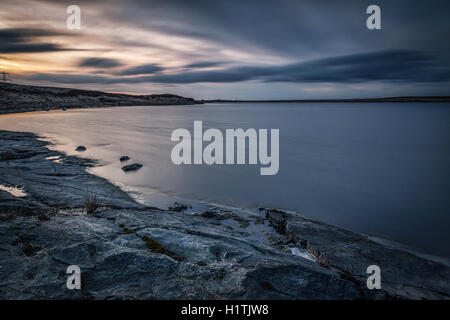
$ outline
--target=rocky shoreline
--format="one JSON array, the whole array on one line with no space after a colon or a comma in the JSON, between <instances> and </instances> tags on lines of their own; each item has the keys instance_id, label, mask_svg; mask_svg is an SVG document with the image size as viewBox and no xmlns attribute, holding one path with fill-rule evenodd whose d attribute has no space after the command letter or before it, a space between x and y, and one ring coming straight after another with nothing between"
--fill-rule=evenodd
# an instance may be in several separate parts
<instances>
[{"instance_id":1,"label":"rocky shoreline","mask_svg":"<svg viewBox=\"0 0 450 320\"><path fill-rule=\"evenodd\" d=\"M0 251L0 299L450 299L450 270L448 259L432 260L374 240L365 235L355 233L279 210L261 208L259 214L247 215L224 208L213 207L206 211L192 214L183 213L183 205L164 210L139 204L120 189L104 179L87 173L86 167L96 165L94 161L69 156L46 148L48 144L31 133L0 131ZM366 268L374 264L381 267L381 290L368 290L366 286ZM68 265L78 265L82 272L82 290L69 290L66 286ZM99 208L92 215L85 212L85 193L96 194Z\"/></svg>"},{"instance_id":2,"label":"rocky shoreline","mask_svg":"<svg viewBox=\"0 0 450 320\"><path fill-rule=\"evenodd\" d=\"M66 88L47 87L12 84L4 84L0 86L0 114L4 114L37 111L45 111L61 109L65 110L75 108L93 108L119 106L138 106L161 105L186 105L199 104L202 103L193 99L171 94L132 95Z\"/></svg>"}]
</instances>

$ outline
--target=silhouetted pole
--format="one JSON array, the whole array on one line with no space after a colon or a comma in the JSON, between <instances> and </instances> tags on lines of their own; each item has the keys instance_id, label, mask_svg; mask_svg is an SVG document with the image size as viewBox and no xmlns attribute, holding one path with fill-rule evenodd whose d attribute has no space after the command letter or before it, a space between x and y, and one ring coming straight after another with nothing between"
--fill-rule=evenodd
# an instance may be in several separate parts
<instances>
[{"instance_id":1,"label":"silhouetted pole","mask_svg":"<svg viewBox=\"0 0 450 320\"><path fill-rule=\"evenodd\" d=\"M3 85L6 85L8 81L10 81L10 79L8 79L8 77L9 73L3 71L3 72L0 73L1 75L1 80Z\"/></svg>"}]
</instances>

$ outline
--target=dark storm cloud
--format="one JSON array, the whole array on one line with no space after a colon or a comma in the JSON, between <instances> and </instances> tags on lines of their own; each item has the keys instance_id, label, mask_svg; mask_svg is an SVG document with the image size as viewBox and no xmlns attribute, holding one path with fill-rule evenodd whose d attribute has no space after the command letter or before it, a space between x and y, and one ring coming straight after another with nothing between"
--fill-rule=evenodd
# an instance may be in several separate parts
<instances>
[{"instance_id":1,"label":"dark storm cloud","mask_svg":"<svg viewBox=\"0 0 450 320\"><path fill-rule=\"evenodd\" d=\"M21 53L27 53L50 52L55 52L67 50L65 49L60 47L60 46L52 44L19 44L15 43L13 44L9 43L11 44L3 44L0 48L0 53L8 54Z\"/></svg>"},{"instance_id":2,"label":"dark storm cloud","mask_svg":"<svg viewBox=\"0 0 450 320\"><path fill-rule=\"evenodd\" d=\"M122 65L122 63L115 59L105 58L99 58L93 57L91 58L86 58L79 62L78 66L82 67L101 68L112 68L117 67Z\"/></svg>"},{"instance_id":3,"label":"dark storm cloud","mask_svg":"<svg viewBox=\"0 0 450 320\"><path fill-rule=\"evenodd\" d=\"M176 83L213 82L231 82L249 80L261 80L267 82L295 82L299 83L314 82L325 82L358 83L368 81L441 82L450 81L450 67L442 67L442 61L438 58L417 51L399 50L390 50L328 58L299 63L275 66L243 66L220 70L189 72L172 75L161 75L146 79L153 82Z\"/></svg>"},{"instance_id":4,"label":"dark storm cloud","mask_svg":"<svg viewBox=\"0 0 450 320\"><path fill-rule=\"evenodd\" d=\"M31 79L71 83L165 83L169 84L194 83L223 83L256 80L267 82L324 83L322 82L349 83L357 83L373 81L398 82L450 82L450 67L441 67L441 59L418 51L398 50L390 50L350 55L321 59L298 63L273 66L242 66L218 70L181 72L173 74L162 74L132 77L128 78L95 76L43 74L36 75Z\"/></svg>"},{"instance_id":5,"label":"dark storm cloud","mask_svg":"<svg viewBox=\"0 0 450 320\"><path fill-rule=\"evenodd\" d=\"M250 52L257 50L292 59L308 59L327 56L331 54L338 55L367 51L395 49L402 49L438 51L450 56L449 25L450 0L421 1L392 0L377 0L376 4L381 7L382 30L373 31L366 28L366 8L373 2L361 0L323 0L319 1L305 0L232 0L222 1L200 0L130 0L125 3L121 1L78 0L78 4L87 10L93 7L102 13L102 19L176 36L208 41L231 48L237 48ZM45 0L59 5L61 1ZM123 40L124 45L130 40ZM144 42L135 44L146 45Z\"/></svg>"},{"instance_id":6,"label":"dark storm cloud","mask_svg":"<svg viewBox=\"0 0 450 320\"><path fill-rule=\"evenodd\" d=\"M120 75L144 75L153 74L164 70L163 68L156 64L145 64L147 65L142 65L134 67L128 68L116 74Z\"/></svg>"},{"instance_id":7,"label":"dark storm cloud","mask_svg":"<svg viewBox=\"0 0 450 320\"><path fill-rule=\"evenodd\" d=\"M40 29L18 28L10 28L8 29L0 29L0 53L8 54L19 53L26 53L49 52L70 50L52 43L40 42L35 42L36 38L59 36L64 35L63 33L49 30Z\"/></svg>"},{"instance_id":8,"label":"dark storm cloud","mask_svg":"<svg viewBox=\"0 0 450 320\"><path fill-rule=\"evenodd\" d=\"M8 29L0 29L0 36L3 41L18 42L23 42L29 40L34 37L45 37L52 36L65 35L65 33L49 30L42 29L22 28L10 28Z\"/></svg>"},{"instance_id":9,"label":"dark storm cloud","mask_svg":"<svg viewBox=\"0 0 450 320\"><path fill-rule=\"evenodd\" d=\"M195 69L200 68L205 68L221 66L221 65L225 64L224 62L212 61L208 62L198 62L189 64L184 66L186 68L191 68Z\"/></svg>"},{"instance_id":10,"label":"dark storm cloud","mask_svg":"<svg viewBox=\"0 0 450 320\"><path fill-rule=\"evenodd\" d=\"M376 52L350 55L316 60L304 63L294 64L278 67L262 69L258 68L254 69L250 68L249 72L262 73L265 77L265 81L298 82L329 82L354 83L371 81L437 82L450 81L449 74L450 67L442 67L442 60L437 57L417 51L401 50L389 50Z\"/></svg>"}]
</instances>

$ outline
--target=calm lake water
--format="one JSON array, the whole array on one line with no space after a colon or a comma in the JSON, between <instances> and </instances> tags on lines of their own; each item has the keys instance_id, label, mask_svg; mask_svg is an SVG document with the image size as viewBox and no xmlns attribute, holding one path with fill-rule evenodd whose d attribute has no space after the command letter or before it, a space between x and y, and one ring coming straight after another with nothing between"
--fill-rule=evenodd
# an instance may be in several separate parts
<instances>
[{"instance_id":1,"label":"calm lake water","mask_svg":"<svg viewBox=\"0 0 450 320\"><path fill-rule=\"evenodd\" d=\"M311 218L357 231L384 237L420 248L427 252L450 257L450 103L320 103L308 104L286 103L209 104L198 106L160 106L92 109L36 113L24 115L0 117L0 129L6 130L35 132L45 136L57 143L56 148L71 154L79 144L88 147L83 156L99 159L103 165L92 169L94 173L107 178L123 187L141 200L155 206L166 207L175 201L193 203L195 208L203 204L214 203L253 210L260 206L291 209ZM177 128L186 128L192 132L194 120L202 120L204 128L280 128L280 170L276 176L259 176L259 165L185 165L177 166L171 163L170 152L175 143L170 142L171 132ZM137 162L145 165L138 172L125 174L118 158L127 154L131 159L130 163Z\"/></svg>"}]
</instances>

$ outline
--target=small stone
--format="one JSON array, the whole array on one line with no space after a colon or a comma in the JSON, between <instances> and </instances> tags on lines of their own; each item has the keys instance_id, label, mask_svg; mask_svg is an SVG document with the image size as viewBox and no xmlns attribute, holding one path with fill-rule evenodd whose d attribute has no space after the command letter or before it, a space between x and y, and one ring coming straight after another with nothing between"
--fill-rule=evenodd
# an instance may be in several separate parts
<instances>
[{"instance_id":1,"label":"small stone","mask_svg":"<svg viewBox=\"0 0 450 320\"><path fill-rule=\"evenodd\" d=\"M175 202L173 207L168 207L168 208L170 211L179 212L183 211L189 208L187 207L189 206L187 206L183 204L181 204L177 202Z\"/></svg>"},{"instance_id":2,"label":"small stone","mask_svg":"<svg viewBox=\"0 0 450 320\"><path fill-rule=\"evenodd\" d=\"M206 218L211 218L215 217L215 213L211 211L206 211L201 215Z\"/></svg>"},{"instance_id":3,"label":"small stone","mask_svg":"<svg viewBox=\"0 0 450 320\"><path fill-rule=\"evenodd\" d=\"M124 162L129 160L130 158L127 156L121 156L120 158L120 162Z\"/></svg>"},{"instance_id":4,"label":"small stone","mask_svg":"<svg viewBox=\"0 0 450 320\"><path fill-rule=\"evenodd\" d=\"M22 243L22 249L24 254L29 257L30 256L31 256L38 251L42 249L42 248L38 246L34 246L30 243Z\"/></svg>"},{"instance_id":5,"label":"small stone","mask_svg":"<svg viewBox=\"0 0 450 320\"><path fill-rule=\"evenodd\" d=\"M122 167L122 169L124 172L135 171L139 170L142 166L143 165L139 164L135 163L136 164L125 165L127 166Z\"/></svg>"},{"instance_id":6,"label":"small stone","mask_svg":"<svg viewBox=\"0 0 450 320\"><path fill-rule=\"evenodd\" d=\"M41 221L49 221L50 219L48 216L48 215L41 213L43 214L39 214L38 216L38 220Z\"/></svg>"},{"instance_id":7,"label":"small stone","mask_svg":"<svg viewBox=\"0 0 450 320\"><path fill-rule=\"evenodd\" d=\"M78 146L75 150L75 151L82 152L86 151L86 147L82 146Z\"/></svg>"}]
</instances>

